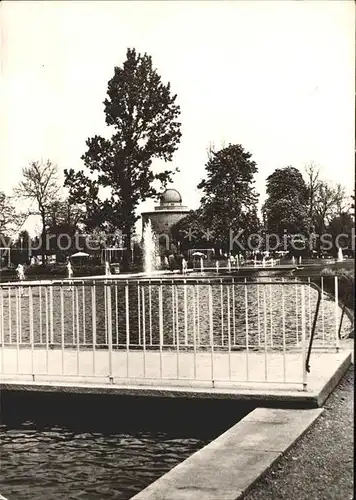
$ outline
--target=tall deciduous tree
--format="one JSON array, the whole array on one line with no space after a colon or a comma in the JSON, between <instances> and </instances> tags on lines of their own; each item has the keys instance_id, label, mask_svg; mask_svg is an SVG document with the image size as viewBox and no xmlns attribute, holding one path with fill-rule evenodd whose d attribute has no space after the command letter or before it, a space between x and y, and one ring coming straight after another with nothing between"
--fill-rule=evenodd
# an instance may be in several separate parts
<instances>
[{"instance_id":1,"label":"tall deciduous tree","mask_svg":"<svg viewBox=\"0 0 356 500\"><path fill-rule=\"evenodd\" d=\"M354 220L350 214L346 212L344 212L332 218L328 224L327 229L328 233L331 234L334 244L334 254L337 255L338 249L336 242L341 246L348 249L349 251L354 250L352 247L352 233L355 226Z\"/></svg>"},{"instance_id":2,"label":"tall deciduous tree","mask_svg":"<svg viewBox=\"0 0 356 500\"><path fill-rule=\"evenodd\" d=\"M88 149L82 158L89 173L81 171L76 173L72 170L65 171L65 185L69 187L72 199L85 203L88 193L91 199L95 201L93 213L99 225L107 223L121 229L126 236L126 246L129 250L135 222L138 218L136 211L138 204L148 198L158 196L158 188L164 187L171 179L173 171L168 169L155 174L151 168L153 159L160 159L166 162L171 161L180 141L179 105L175 104L176 96L171 93L170 84L164 85L159 75L152 65L152 60L149 55L136 53L136 49L128 49L126 60L122 67L115 67L113 78L108 83L107 98L104 102L107 125L113 127L114 132L110 140L97 136L87 140ZM100 187L108 188L110 194L104 201L99 201Z\"/></svg>"},{"instance_id":3,"label":"tall deciduous tree","mask_svg":"<svg viewBox=\"0 0 356 500\"><path fill-rule=\"evenodd\" d=\"M262 208L267 232L274 233L281 237L285 234L306 234L309 228L308 205L308 191L307 186L299 170L289 165L288 167L277 169L267 178L266 187L267 199Z\"/></svg>"},{"instance_id":4,"label":"tall deciduous tree","mask_svg":"<svg viewBox=\"0 0 356 500\"><path fill-rule=\"evenodd\" d=\"M219 151L209 150L208 159L206 166L206 178L202 180L198 186L203 192L201 203L203 218L207 225L206 232L210 232L215 244L220 243L220 248L231 251L231 234L236 236L241 230L245 231L238 241L244 242L249 233L258 231L259 223L257 213L257 207L258 195L255 190L254 177L257 172L257 164L251 159L252 155L239 144L230 144Z\"/></svg>"},{"instance_id":5,"label":"tall deciduous tree","mask_svg":"<svg viewBox=\"0 0 356 500\"><path fill-rule=\"evenodd\" d=\"M315 206L315 217L317 225L317 230L320 234L325 231L328 224L333 217L341 216L344 212L347 205L345 202L346 198L345 189L341 184L337 184L334 186L327 182L320 181L316 195Z\"/></svg>"},{"instance_id":6,"label":"tall deciduous tree","mask_svg":"<svg viewBox=\"0 0 356 500\"><path fill-rule=\"evenodd\" d=\"M48 227L56 228L64 227L69 229L68 235L76 231L85 216L81 206L72 204L68 199L59 199L52 202L48 208L47 223Z\"/></svg>"},{"instance_id":7,"label":"tall deciduous tree","mask_svg":"<svg viewBox=\"0 0 356 500\"><path fill-rule=\"evenodd\" d=\"M46 254L46 222L50 207L59 195L58 170L56 165L49 160L42 162L34 161L30 163L28 167L23 168L22 173L23 178L20 182L18 186L14 191L19 198L24 198L33 201L37 206L37 213L41 216L42 230L42 263L45 264Z\"/></svg>"},{"instance_id":8,"label":"tall deciduous tree","mask_svg":"<svg viewBox=\"0 0 356 500\"><path fill-rule=\"evenodd\" d=\"M0 192L0 235L8 235L13 230L17 220L17 216L15 208L10 197L6 196L4 192Z\"/></svg>"},{"instance_id":9,"label":"tall deciduous tree","mask_svg":"<svg viewBox=\"0 0 356 500\"><path fill-rule=\"evenodd\" d=\"M196 248L202 249L203 248L210 248L215 240L212 236L209 240L209 233L206 228L208 228L202 209L189 211L189 213L178 222L172 226L171 233L174 243L179 244L180 250L185 251L189 249Z\"/></svg>"},{"instance_id":10,"label":"tall deciduous tree","mask_svg":"<svg viewBox=\"0 0 356 500\"><path fill-rule=\"evenodd\" d=\"M314 220L315 212L315 208L316 198L320 184L320 180L319 176L320 170L318 166L314 163L311 163L305 166L305 171L307 178L308 207L308 214L310 225L310 234L315 228Z\"/></svg>"}]
</instances>

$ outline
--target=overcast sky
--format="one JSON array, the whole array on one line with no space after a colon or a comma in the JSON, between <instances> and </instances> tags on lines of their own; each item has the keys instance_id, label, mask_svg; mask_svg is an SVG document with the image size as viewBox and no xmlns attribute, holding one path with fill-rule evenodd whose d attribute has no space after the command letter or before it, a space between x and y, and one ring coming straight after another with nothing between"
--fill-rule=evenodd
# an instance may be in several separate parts
<instances>
[{"instance_id":1,"label":"overcast sky","mask_svg":"<svg viewBox=\"0 0 356 500\"><path fill-rule=\"evenodd\" d=\"M182 111L182 140L173 162L182 171L175 176L174 185L182 194L184 204L197 207L200 197L195 187L204 175L207 146L213 142L218 147L224 142L238 143L251 152L259 168L257 187L263 198L266 177L276 168L292 165L301 169L307 163L313 161L321 166L323 178L353 187L354 181L354 22L354 1L203 1L134 2L114 1L39 1L5 1L0 3L1 21L1 119L0 150L1 154L0 189L9 194L20 178L21 168L31 160L49 158L63 168L82 169L81 155L86 151L85 138L105 132L104 100L108 81L113 75L113 69L124 62L127 46L152 55L153 63L165 82L169 81ZM153 203L147 202L140 209L152 209Z\"/></svg>"}]
</instances>

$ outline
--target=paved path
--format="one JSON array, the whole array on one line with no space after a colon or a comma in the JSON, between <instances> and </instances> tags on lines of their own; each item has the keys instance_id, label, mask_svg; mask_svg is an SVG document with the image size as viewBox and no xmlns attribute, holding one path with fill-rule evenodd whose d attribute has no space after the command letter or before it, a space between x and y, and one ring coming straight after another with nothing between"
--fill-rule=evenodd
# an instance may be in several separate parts
<instances>
[{"instance_id":1,"label":"paved path","mask_svg":"<svg viewBox=\"0 0 356 500\"><path fill-rule=\"evenodd\" d=\"M353 471L354 459L354 366L352 366L345 377L326 403L324 411L314 425L290 450L285 456L279 459L266 475L261 478L244 498L246 500L285 500L290 498L294 500L350 500L354 498L353 489L354 475Z\"/></svg>"}]
</instances>

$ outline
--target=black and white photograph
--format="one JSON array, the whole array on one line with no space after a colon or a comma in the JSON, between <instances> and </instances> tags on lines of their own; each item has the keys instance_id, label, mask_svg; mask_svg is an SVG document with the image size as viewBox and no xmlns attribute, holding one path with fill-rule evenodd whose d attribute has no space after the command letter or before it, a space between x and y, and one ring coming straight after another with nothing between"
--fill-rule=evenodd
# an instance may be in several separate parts
<instances>
[{"instance_id":1,"label":"black and white photograph","mask_svg":"<svg viewBox=\"0 0 356 500\"><path fill-rule=\"evenodd\" d=\"M354 500L354 481L355 112L355 1L343 0L1 0L0 13L0 500Z\"/></svg>"}]
</instances>

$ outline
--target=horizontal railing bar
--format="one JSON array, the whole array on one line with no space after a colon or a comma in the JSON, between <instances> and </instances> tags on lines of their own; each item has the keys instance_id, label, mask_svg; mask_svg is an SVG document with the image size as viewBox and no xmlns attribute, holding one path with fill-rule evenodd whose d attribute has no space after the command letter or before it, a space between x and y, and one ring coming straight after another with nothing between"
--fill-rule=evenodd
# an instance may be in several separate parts
<instances>
[{"instance_id":1,"label":"horizontal railing bar","mask_svg":"<svg viewBox=\"0 0 356 500\"><path fill-rule=\"evenodd\" d=\"M318 285L312 282L308 283L300 281L296 281L292 280L288 281L278 281L275 279L269 281L251 280L247 281L245 277L226 277L192 278L188 278L165 279L159 279L128 280L128 282L116 281L109 282L93 280L90 282L85 282L79 281L75 282L62 280L64 281L32 282L1 283L0 288L4 289L23 288L47 286L54 286L58 287L63 286L70 286L77 287L85 285L86 286L94 286L103 285L108 286L112 284L115 285L122 285L123 287L128 284L146 285L153 285L157 286L162 285L198 285L214 284L239 285L249 286L256 285L284 285L309 285L313 288L318 289ZM241 282L237 281L241 278Z\"/></svg>"},{"instance_id":2,"label":"horizontal railing bar","mask_svg":"<svg viewBox=\"0 0 356 500\"><path fill-rule=\"evenodd\" d=\"M113 375L113 380L117 379L120 380L144 380L148 382L153 381L159 381L166 380L164 381L195 382L203 382L212 383L212 379L183 377L179 378L169 377L148 377L146 378L141 376L129 377L117 375ZM228 383L231 385L255 384L302 385L302 382L295 381L271 380L256 380L248 379L250 380L218 379L214 378L214 383ZM88 374L72 374L64 373L66 374L56 373L51 374L43 373L38 373L22 372L20 375L26 377L26 376L45 377L49 378L53 377L74 378L80 378L84 377L95 379L107 379L109 375ZM3 375L18 375L17 373L8 372L4 372ZM8 381L2 380L0 383L5 383ZM53 380L53 382L58 382L58 378L57 380ZM78 383L84 383L79 381L78 381Z\"/></svg>"}]
</instances>

